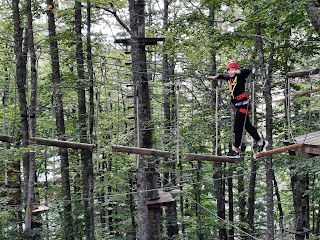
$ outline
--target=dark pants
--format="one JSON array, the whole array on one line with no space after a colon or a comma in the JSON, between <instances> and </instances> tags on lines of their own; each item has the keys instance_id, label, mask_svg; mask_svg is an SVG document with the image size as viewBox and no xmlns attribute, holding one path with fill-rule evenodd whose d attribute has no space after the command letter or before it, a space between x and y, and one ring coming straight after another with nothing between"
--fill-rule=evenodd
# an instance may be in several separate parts
<instances>
[{"instance_id":1,"label":"dark pants","mask_svg":"<svg viewBox=\"0 0 320 240\"><path fill-rule=\"evenodd\" d=\"M237 148L239 148L242 142L243 129L244 129L256 140L254 141L258 141L261 139L258 133L256 128L251 124L248 113L250 112L244 113L239 111L240 109L239 107L236 111L235 117L234 128L235 138L235 142L234 146ZM244 106L240 107L244 110L247 110L246 106Z\"/></svg>"}]
</instances>

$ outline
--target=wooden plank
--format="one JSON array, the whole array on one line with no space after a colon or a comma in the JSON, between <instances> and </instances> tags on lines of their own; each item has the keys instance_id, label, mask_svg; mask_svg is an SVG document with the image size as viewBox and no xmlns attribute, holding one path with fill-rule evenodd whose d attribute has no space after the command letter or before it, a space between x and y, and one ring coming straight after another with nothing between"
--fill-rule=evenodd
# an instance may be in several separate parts
<instances>
[{"instance_id":1,"label":"wooden plank","mask_svg":"<svg viewBox=\"0 0 320 240\"><path fill-rule=\"evenodd\" d=\"M288 78L303 77L311 75L318 74L320 69L319 68L317 69L309 70L305 70L293 72L288 72L287 75Z\"/></svg>"},{"instance_id":2,"label":"wooden plank","mask_svg":"<svg viewBox=\"0 0 320 240\"><path fill-rule=\"evenodd\" d=\"M12 143L16 142L15 141L14 137L6 135L4 135L0 134L0 141L5 142Z\"/></svg>"},{"instance_id":3,"label":"wooden plank","mask_svg":"<svg viewBox=\"0 0 320 240\"><path fill-rule=\"evenodd\" d=\"M171 153L168 151L160 150L145 148L134 147L122 146L116 145L118 146L112 146L112 152L120 152L132 154L150 155L165 157L171 157Z\"/></svg>"},{"instance_id":4,"label":"wooden plank","mask_svg":"<svg viewBox=\"0 0 320 240\"><path fill-rule=\"evenodd\" d=\"M208 161L221 162L238 163L240 162L240 158L231 158L224 156L209 155L201 154L190 153L186 153L185 156L186 160L191 160Z\"/></svg>"},{"instance_id":5,"label":"wooden plank","mask_svg":"<svg viewBox=\"0 0 320 240\"><path fill-rule=\"evenodd\" d=\"M29 139L29 143L31 144L40 145L53 146L65 148L82 149L92 151L97 147L93 144L90 144L74 142L60 140L54 139L38 138L34 137L30 137ZM14 137L0 134L0 141L5 142L12 143L16 142L15 141Z\"/></svg>"},{"instance_id":6,"label":"wooden plank","mask_svg":"<svg viewBox=\"0 0 320 240\"><path fill-rule=\"evenodd\" d=\"M32 144L40 145L53 146L64 148L80 149L92 151L97 147L93 144L90 144L74 142L60 140L54 139L48 139L42 138L30 137L29 139L29 143Z\"/></svg>"},{"instance_id":7,"label":"wooden plank","mask_svg":"<svg viewBox=\"0 0 320 240\"><path fill-rule=\"evenodd\" d=\"M275 154L284 152L292 150L295 150L301 147L304 144L295 144L291 145L275 149L270 150L268 151L255 153L253 156L255 159L258 158L268 156Z\"/></svg>"},{"instance_id":8,"label":"wooden plank","mask_svg":"<svg viewBox=\"0 0 320 240\"><path fill-rule=\"evenodd\" d=\"M316 88L316 89L307 90L299 91L286 95L289 96L296 96L303 95L308 93L312 93L320 91L320 88ZM272 100L272 103L276 103L281 102L285 100L285 98L281 98L281 99Z\"/></svg>"}]
</instances>

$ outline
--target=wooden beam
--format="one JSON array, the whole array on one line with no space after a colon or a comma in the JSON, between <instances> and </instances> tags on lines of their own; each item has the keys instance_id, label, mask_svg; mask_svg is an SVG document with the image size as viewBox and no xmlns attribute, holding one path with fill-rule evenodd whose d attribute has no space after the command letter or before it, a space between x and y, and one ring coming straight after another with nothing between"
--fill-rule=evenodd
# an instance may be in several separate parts
<instances>
[{"instance_id":1,"label":"wooden beam","mask_svg":"<svg viewBox=\"0 0 320 240\"><path fill-rule=\"evenodd\" d=\"M209 155L201 154L190 153L186 153L185 156L186 160L191 160L208 161L221 162L238 163L240 162L240 158L231 158L224 156Z\"/></svg>"},{"instance_id":2,"label":"wooden beam","mask_svg":"<svg viewBox=\"0 0 320 240\"><path fill-rule=\"evenodd\" d=\"M318 74L320 71L319 71L320 69L315 69L311 70L305 70L293 72L288 72L287 75L288 78L303 77L311 75Z\"/></svg>"},{"instance_id":3,"label":"wooden beam","mask_svg":"<svg viewBox=\"0 0 320 240\"><path fill-rule=\"evenodd\" d=\"M255 153L253 157L256 159L257 158L268 156L279 153L286 152L286 151L295 150L301 147L304 144L295 144L291 145L275 149L273 149L268 151Z\"/></svg>"},{"instance_id":4,"label":"wooden beam","mask_svg":"<svg viewBox=\"0 0 320 240\"><path fill-rule=\"evenodd\" d=\"M28 141L29 141L29 144L41 145L52 146L60 147L65 148L80 149L92 151L96 148L95 144L91 144L74 142L60 140L54 139L38 138L34 137L30 137ZM14 137L0 134L0 141L4 142L13 143L16 141Z\"/></svg>"},{"instance_id":5,"label":"wooden beam","mask_svg":"<svg viewBox=\"0 0 320 240\"><path fill-rule=\"evenodd\" d=\"M300 91L298 91L294 93L289 94L286 96L294 96L303 95L309 93L317 92L320 91L320 88L315 88L317 89L312 89ZM285 98L281 98L281 99L272 100L272 104L273 103L281 102L285 100Z\"/></svg>"},{"instance_id":6,"label":"wooden beam","mask_svg":"<svg viewBox=\"0 0 320 240\"><path fill-rule=\"evenodd\" d=\"M15 141L14 137L6 135L4 135L0 134L0 141L5 142L12 143L16 142Z\"/></svg>"},{"instance_id":7,"label":"wooden beam","mask_svg":"<svg viewBox=\"0 0 320 240\"><path fill-rule=\"evenodd\" d=\"M93 144L82 143L66 141L54 139L38 138L34 137L30 137L29 139L29 143L32 144L40 145L53 146L64 148L66 148L79 149L92 151L95 150L96 146Z\"/></svg>"},{"instance_id":8,"label":"wooden beam","mask_svg":"<svg viewBox=\"0 0 320 240\"><path fill-rule=\"evenodd\" d=\"M150 155L165 157L171 157L171 153L169 151L159 150L146 148L132 147L124 146L120 146L116 145L118 146L112 146L112 152L120 152L132 154Z\"/></svg>"}]
</instances>

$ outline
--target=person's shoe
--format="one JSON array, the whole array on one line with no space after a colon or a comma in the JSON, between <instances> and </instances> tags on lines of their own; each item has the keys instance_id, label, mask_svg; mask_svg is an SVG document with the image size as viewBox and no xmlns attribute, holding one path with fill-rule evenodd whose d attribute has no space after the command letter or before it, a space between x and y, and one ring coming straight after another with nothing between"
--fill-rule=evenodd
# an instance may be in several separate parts
<instances>
[{"instance_id":1,"label":"person's shoe","mask_svg":"<svg viewBox=\"0 0 320 240\"><path fill-rule=\"evenodd\" d=\"M264 152L268 149L266 149L268 145L268 141L263 140L263 144L260 146L259 147L259 152Z\"/></svg>"},{"instance_id":2,"label":"person's shoe","mask_svg":"<svg viewBox=\"0 0 320 240\"><path fill-rule=\"evenodd\" d=\"M239 158L239 151L231 150L227 155L227 157L232 158Z\"/></svg>"}]
</instances>

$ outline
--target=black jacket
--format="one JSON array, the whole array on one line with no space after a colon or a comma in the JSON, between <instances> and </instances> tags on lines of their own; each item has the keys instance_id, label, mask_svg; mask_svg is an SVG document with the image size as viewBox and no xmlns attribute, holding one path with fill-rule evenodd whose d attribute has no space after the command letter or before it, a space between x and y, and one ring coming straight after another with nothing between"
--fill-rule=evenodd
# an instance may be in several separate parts
<instances>
[{"instance_id":1,"label":"black jacket","mask_svg":"<svg viewBox=\"0 0 320 240\"><path fill-rule=\"evenodd\" d=\"M232 103L236 104L235 103L243 101L248 99L248 97L247 95L241 98L237 98L237 96L239 96L245 93L245 87L246 79L251 72L251 70L249 69L242 69L240 74L236 74L234 77L230 77L226 75L218 75L218 79L228 80L228 86L231 98Z\"/></svg>"}]
</instances>

